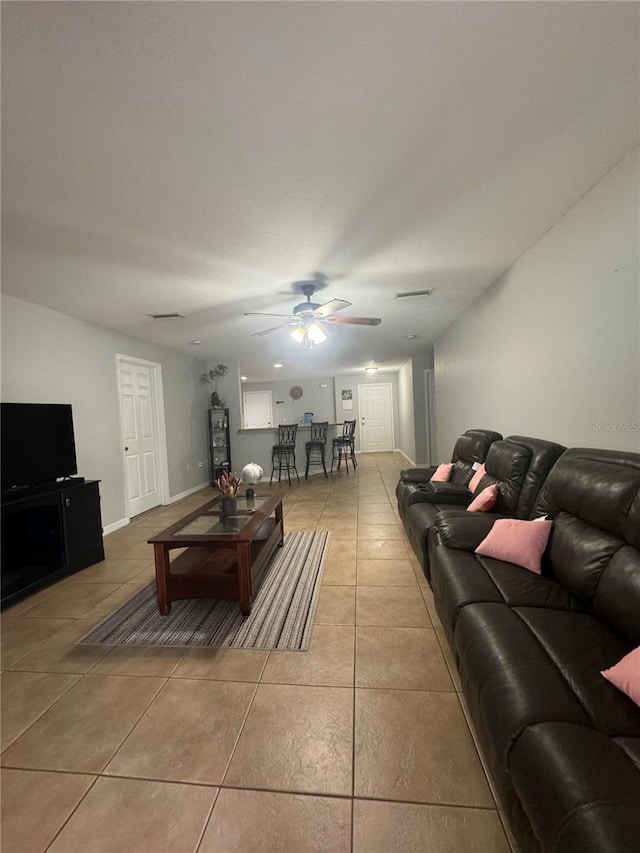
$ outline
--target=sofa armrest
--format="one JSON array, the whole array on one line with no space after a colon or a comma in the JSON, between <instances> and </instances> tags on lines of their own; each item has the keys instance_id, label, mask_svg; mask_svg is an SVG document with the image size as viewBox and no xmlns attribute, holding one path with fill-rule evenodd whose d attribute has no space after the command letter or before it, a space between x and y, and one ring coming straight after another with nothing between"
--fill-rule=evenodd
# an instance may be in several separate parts
<instances>
[{"instance_id":1,"label":"sofa armrest","mask_svg":"<svg viewBox=\"0 0 640 853\"><path fill-rule=\"evenodd\" d=\"M487 535L497 519L506 517L497 514L481 513L473 513L457 510L446 510L438 512L435 522L441 540L447 547L459 550L474 551Z\"/></svg>"},{"instance_id":2,"label":"sofa armrest","mask_svg":"<svg viewBox=\"0 0 640 853\"><path fill-rule=\"evenodd\" d=\"M429 483L414 484L419 495L418 502L440 504L448 504L466 507L471 501L472 497L468 488L464 485L448 482L427 482Z\"/></svg>"},{"instance_id":3,"label":"sofa armrest","mask_svg":"<svg viewBox=\"0 0 640 853\"><path fill-rule=\"evenodd\" d=\"M414 468L401 470L400 475L400 481L407 483L424 483L429 482L436 470L436 466L430 467L416 467Z\"/></svg>"}]
</instances>

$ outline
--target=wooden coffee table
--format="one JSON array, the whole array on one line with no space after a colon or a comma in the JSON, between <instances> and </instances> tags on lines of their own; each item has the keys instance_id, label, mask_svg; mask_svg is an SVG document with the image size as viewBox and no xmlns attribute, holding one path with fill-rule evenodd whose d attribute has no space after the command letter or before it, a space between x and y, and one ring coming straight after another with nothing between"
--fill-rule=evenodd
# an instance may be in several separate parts
<instances>
[{"instance_id":1,"label":"wooden coffee table","mask_svg":"<svg viewBox=\"0 0 640 853\"><path fill-rule=\"evenodd\" d=\"M268 496L257 496L252 499L237 497L237 510L233 515L223 516L221 512L222 497L217 497L148 540L154 546L158 607L161 614L169 614L172 601L182 599L207 598L239 601L243 615L251 613L252 602L275 550L283 545L284 530L282 504L283 494L275 493ZM170 550L187 549L183 552L170 561Z\"/></svg>"}]
</instances>

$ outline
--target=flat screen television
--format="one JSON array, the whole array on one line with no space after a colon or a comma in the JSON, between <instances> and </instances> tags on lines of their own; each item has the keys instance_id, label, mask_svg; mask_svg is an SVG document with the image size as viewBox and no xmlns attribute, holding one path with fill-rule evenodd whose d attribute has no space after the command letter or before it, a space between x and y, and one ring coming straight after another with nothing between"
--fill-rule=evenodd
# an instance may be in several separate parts
<instances>
[{"instance_id":1,"label":"flat screen television","mask_svg":"<svg viewBox=\"0 0 640 853\"><path fill-rule=\"evenodd\" d=\"M77 465L71 404L48 404L2 403L0 411L1 461L1 488L3 492L14 488L32 486L54 481L59 478L77 473Z\"/></svg>"}]
</instances>

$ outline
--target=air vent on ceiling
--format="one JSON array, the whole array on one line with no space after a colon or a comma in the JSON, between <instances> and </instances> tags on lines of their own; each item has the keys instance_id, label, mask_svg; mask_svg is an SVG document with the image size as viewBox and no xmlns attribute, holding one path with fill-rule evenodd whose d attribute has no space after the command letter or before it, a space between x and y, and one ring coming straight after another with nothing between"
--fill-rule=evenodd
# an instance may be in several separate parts
<instances>
[{"instance_id":1,"label":"air vent on ceiling","mask_svg":"<svg viewBox=\"0 0 640 853\"><path fill-rule=\"evenodd\" d=\"M433 288L431 289L422 290L407 292L399 292L395 294L395 298L397 299L413 297L422 296L430 296L433 292Z\"/></svg>"},{"instance_id":2,"label":"air vent on ceiling","mask_svg":"<svg viewBox=\"0 0 640 853\"><path fill-rule=\"evenodd\" d=\"M151 318L156 320L167 319L177 319L179 318L183 320L184 316L176 312L171 313L151 314L145 315Z\"/></svg>"}]
</instances>

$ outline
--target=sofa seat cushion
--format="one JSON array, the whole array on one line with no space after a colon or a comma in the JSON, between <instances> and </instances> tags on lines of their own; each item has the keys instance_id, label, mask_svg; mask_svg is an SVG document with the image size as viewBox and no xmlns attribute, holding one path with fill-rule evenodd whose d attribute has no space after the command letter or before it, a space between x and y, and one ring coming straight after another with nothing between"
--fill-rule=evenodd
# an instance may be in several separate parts
<instances>
[{"instance_id":1,"label":"sofa seat cushion","mask_svg":"<svg viewBox=\"0 0 640 853\"><path fill-rule=\"evenodd\" d=\"M518 608L518 614L528 627L547 655L562 674L588 715L593 727L611 736L631 736L640 738L640 708L626 695L601 675L601 671L615 664L630 651L626 641L611 631L609 627L596 616L588 613L570 613L529 608Z\"/></svg>"},{"instance_id":2,"label":"sofa seat cushion","mask_svg":"<svg viewBox=\"0 0 640 853\"><path fill-rule=\"evenodd\" d=\"M533 574L528 570L513 564L446 547L437 541L438 534L434 531L429 539L429 578L438 612L449 641L452 646L455 623L462 608L472 603L487 602L503 603L512 607L521 606L580 612L584 610L580 602L555 581Z\"/></svg>"},{"instance_id":3,"label":"sofa seat cushion","mask_svg":"<svg viewBox=\"0 0 640 853\"><path fill-rule=\"evenodd\" d=\"M640 739L628 737L621 738L613 738L614 742L622 749L630 760L640 772Z\"/></svg>"},{"instance_id":4,"label":"sofa seat cushion","mask_svg":"<svg viewBox=\"0 0 640 853\"><path fill-rule=\"evenodd\" d=\"M480 564L501 594L504 603L512 607L520 607L543 608L563 611L584 612L582 604L568 591L554 580L538 576L520 566L487 557L477 557Z\"/></svg>"},{"instance_id":5,"label":"sofa seat cushion","mask_svg":"<svg viewBox=\"0 0 640 853\"><path fill-rule=\"evenodd\" d=\"M542 849L572 853L632 853L637 850L640 837L640 771L620 745L602 733L585 727L566 723L550 722L530 727L521 736L511 752L509 763L512 784ZM636 741L636 748L640 750L640 741Z\"/></svg>"},{"instance_id":6,"label":"sofa seat cushion","mask_svg":"<svg viewBox=\"0 0 640 853\"><path fill-rule=\"evenodd\" d=\"M525 728L542 722L557 721L592 727L592 722L563 670L559 669L516 610L500 603L469 604L461 610L455 625L454 640L463 690L483 746L494 753L495 762L506 774L509 752ZM565 614L571 619L582 614Z\"/></svg>"},{"instance_id":7,"label":"sofa seat cushion","mask_svg":"<svg viewBox=\"0 0 640 853\"><path fill-rule=\"evenodd\" d=\"M503 770L507 771L509 750L528 726L550 721L569 722L595 729L608 736L640 738L640 711L635 704L600 675L600 670L621 657L628 648L625 642L591 614L533 608L510 608L498 603L471 604L461 610L455 627L454 638L462 683L476 723L480 721Z\"/></svg>"},{"instance_id":8,"label":"sofa seat cushion","mask_svg":"<svg viewBox=\"0 0 640 853\"><path fill-rule=\"evenodd\" d=\"M439 537L434 527L429 537L430 556L429 561L429 581L433 591L435 604L448 641L455 654L453 643L455 625L461 609L472 603L485 602L503 603L503 597L487 573L483 571L474 554L469 552L457 551L436 545L437 555L434 559L434 547L431 542Z\"/></svg>"},{"instance_id":9,"label":"sofa seat cushion","mask_svg":"<svg viewBox=\"0 0 640 853\"><path fill-rule=\"evenodd\" d=\"M619 689L632 699L637 706L640 707L640 646L630 652L611 668L602 671L602 675Z\"/></svg>"}]
</instances>

